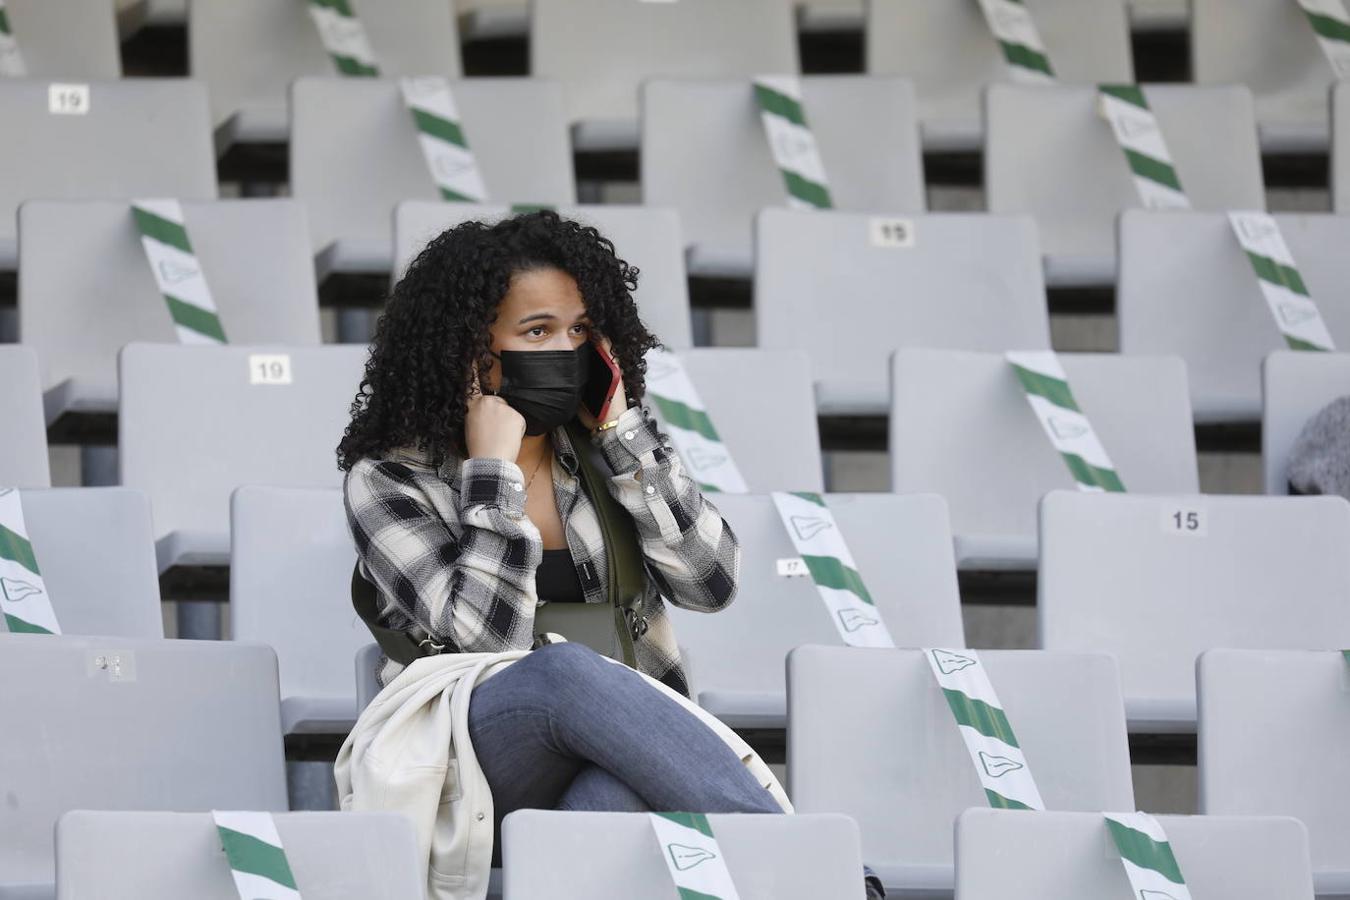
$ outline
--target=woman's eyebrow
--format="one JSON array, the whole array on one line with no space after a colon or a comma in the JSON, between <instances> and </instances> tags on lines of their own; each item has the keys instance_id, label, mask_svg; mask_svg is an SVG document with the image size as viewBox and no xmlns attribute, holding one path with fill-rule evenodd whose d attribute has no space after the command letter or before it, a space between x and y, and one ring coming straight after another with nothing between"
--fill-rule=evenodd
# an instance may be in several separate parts
<instances>
[{"instance_id":1,"label":"woman's eyebrow","mask_svg":"<svg viewBox=\"0 0 1350 900\"><path fill-rule=\"evenodd\" d=\"M535 321L549 320L553 320L558 317L551 313L542 312L527 316L518 321L518 324L524 324Z\"/></svg>"}]
</instances>

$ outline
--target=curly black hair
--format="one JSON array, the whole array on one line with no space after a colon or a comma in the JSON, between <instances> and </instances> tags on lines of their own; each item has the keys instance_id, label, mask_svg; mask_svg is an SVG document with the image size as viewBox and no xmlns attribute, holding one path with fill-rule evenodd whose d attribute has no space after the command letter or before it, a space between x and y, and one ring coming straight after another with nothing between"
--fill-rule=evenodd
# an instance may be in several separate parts
<instances>
[{"instance_id":1,"label":"curly black hair","mask_svg":"<svg viewBox=\"0 0 1350 900\"><path fill-rule=\"evenodd\" d=\"M431 454L437 466L450 454L466 455L464 427L472 373L491 367L489 328L515 274L543 268L558 268L576 281L595 332L609 338L629 397L640 401L645 389L645 352L660 344L641 322L632 296L640 271L616 255L613 243L592 227L562 217L548 209L513 216L491 225L471 220L441 233L422 250L392 291L377 327L361 384L351 408L352 418L337 449L338 468L348 470L363 457L378 456L393 448L411 445Z\"/></svg>"}]
</instances>

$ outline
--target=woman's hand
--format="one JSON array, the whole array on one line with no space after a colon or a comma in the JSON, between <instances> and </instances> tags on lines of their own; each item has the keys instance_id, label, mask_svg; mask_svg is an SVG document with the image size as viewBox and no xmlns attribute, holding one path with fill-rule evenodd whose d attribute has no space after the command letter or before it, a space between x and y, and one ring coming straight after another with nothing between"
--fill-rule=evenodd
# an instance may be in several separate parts
<instances>
[{"instance_id":1,"label":"woman's hand","mask_svg":"<svg viewBox=\"0 0 1350 900\"><path fill-rule=\"evenodd\" d=\"M519 455L526 425L523 417L502 398L475 393L469 396L465 421L465 437L468 453L471 458L497 458L512 462L516 461Z\"/></svg>"},{"instance_id":2,"label":"woman's hand","mask_svg":"<svg viewBox=\"0 0 1350 900\"><path fill-rule=\"evenodd\" d=\"M579 410L578 417L583 426L593 431L600 425L616 420L628 407L625 387L623 381L623 372L613 354L611 340L607 337L601 337L598 343L604 354L615 360L615 367L619 373L619 381L606 413L605 423L600 422L582 405Z\"/></svg>"}]
</instances>

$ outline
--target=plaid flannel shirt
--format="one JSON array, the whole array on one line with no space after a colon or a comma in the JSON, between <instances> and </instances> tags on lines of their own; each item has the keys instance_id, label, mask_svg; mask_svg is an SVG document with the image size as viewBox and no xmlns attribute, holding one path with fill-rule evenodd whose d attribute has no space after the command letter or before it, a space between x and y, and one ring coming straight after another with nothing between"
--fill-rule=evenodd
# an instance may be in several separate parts
<instances>
[{"instance_id":1,"label":"plaid flannel shirt","mask_svg":"<svg viewBox=\"0 0 1350 900\"><path fill-rule=\"evenodd\" d=\"M346 511L364 574L376 587L381 599L380 623L445 646L445 652L493 652L528 649L535 643L536 571L542 556L542 542L536 526L525 515L524 475L514 462L491 458L447 459L436 467L425 454L404 447L381 459L365 458L354 464L343 482ZM679 458L644 407L633 407L622 413L616 426L593 437L612 473L609 491L635 522L648 580L640 608L649 625L635 647L638 669L688 696L689 688L663 598L682 608L713 613L732 601L736 587L741 552L735 534L685 471ZM552 473L555 499L586 601L607 603L607 555L594 507L582 489L575 450L564 428L555 431ZM378 675L383 686L402 668L386 658Z\"/></svg>"}]
</instances>

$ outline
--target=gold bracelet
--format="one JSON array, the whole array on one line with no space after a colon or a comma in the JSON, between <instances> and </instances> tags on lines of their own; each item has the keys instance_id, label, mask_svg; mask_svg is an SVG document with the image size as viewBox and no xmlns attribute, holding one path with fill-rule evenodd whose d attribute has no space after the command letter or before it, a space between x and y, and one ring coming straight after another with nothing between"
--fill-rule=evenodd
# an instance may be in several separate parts
<instances>
[{"instance_id":1,"label":"gold bracelet","mask_svg":"<svg viewBox=\"0 0 1350 900\"><path fill-rule=\"evenodd\" d=\"M605 423L599 425L595 430L596 433L602 432L613 428L617 427L619 420L616 418Z\"/></svg>"}]
</instances>

